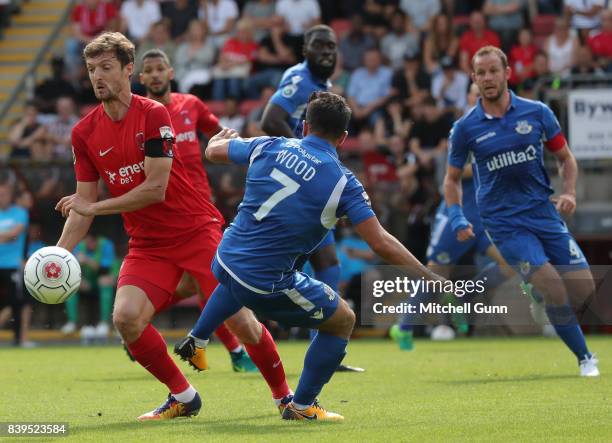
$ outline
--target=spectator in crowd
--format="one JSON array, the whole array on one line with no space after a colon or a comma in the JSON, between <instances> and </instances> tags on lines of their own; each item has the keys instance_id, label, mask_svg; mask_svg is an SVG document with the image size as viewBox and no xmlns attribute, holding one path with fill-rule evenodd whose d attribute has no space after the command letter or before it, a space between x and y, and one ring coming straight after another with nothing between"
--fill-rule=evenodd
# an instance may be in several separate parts
<instances>
[{"instance_id":1,"label":"spectator in crowd","mask_svg":"<svg viewBox=\"0 0 612 443\"><path fill-rule=\"evenodd\" d=\"M484 14L488 17L488 21L490 28L496 32L500 38L502 47L507 53L516 41L519 30L525 26L523 15L524 4L524 0L487 0L484 5L483 10Z\"/></svg>"},{"instance_id":2,"label":"spectator in crowd","mask_svg":"<svg viewBox=\"0 0 612 443\"><path fill-rule=\"evenodd\" d=\"M515 88L520 84L533 75L533 64L535 57L539 50L537 46L533 42L533 37L530 29L524 28L519 32L518 39L518 43L513 46L509 54L509 64L511 68L511 75L509 81L510 85Z\"/></svg>"},{"instance_id":3,"label":"spectator in crowd","mask_svg":"<svg viewBox=\"0 0 612 443\"><path fill-rule=\"evenodd\" d=\"M121 24L120 28L122 32L128 36L137 47L146 37L149 33L151 26L162 19L161 9L159 3L154 0L125 0L121 5L120 12Z\"/></svg>"},{"instance_id":4,"label":"spectator in crowd","mask_svg":"<svg viewBox=\"0 0 612 443\"><path fill-rule=\"evenodd\" d=\"M248 0L245 5L242 11L242 17L250 19L253 25L254 33L254 37L256 41L261 42L265 37L269 36L270 30L278 26L282 26L284 23L284 19L278 15L276 15L276 6L274 0Z\"/></svg>"},{"instance_id":5,"label":"spectator in crowd","mask_svg":"<svg viewBox=\"0 0 612 443\"><path fill-rule=\"evenodd\" d=\"M542 100L545 90L553 80L552 79L553 74L550 70L549 65L550 65L547 53L544 51L539 51L534 58L532 76L524 80L519 86L518 91L521 96L529 99ZM535 88L541 85L542 89L538 95L536 94Z\"/></svg>"},{"instance_id":6,"label":"spectator in crowd","mask_svg":"<svg viewBox=\"0 0 612 443\"><path fill-rule=\"evenodd\" d=\"M364 66L356 70L352 73L347 91L348 103L352 110L353 121L357 127L366 122L373 126L377 119L381 117L380 109L390 97L392 70L386 66L382 65L381 55L378 49L372 48L365 52L363 62Z\"/></svg>"},{"instance_id":7,"label":"spectator in crowd","mask_svg":"<svg viewBox=\"0 0 612 443\"><path fill-rule=\"evenodd\" d=\"M402 67L403 63L403 57L406 52L418 53L420 42L420 36L417 30L411 26L411 18L401 11L396 11L391 18L391 31L384 36L381 41L381 51L388 61L392 69L398 69Z\"/></svg>"},{"instance_id":8,"label":"spectator in crowd","mask_svg":"<svg viewBox=\"0 0 612 443\"><path fill-rule=\"evenodd\" d=\"M601 24L600 15L608 0L565 0L564 5L564 12L566 16L571 19L571 24L572 28L578 31L578 35L582 44L586 42L591 31L599 28Z\"/></svg>"},{"instance_id":9,"label":"spectator in crowd","mask_svg":"<svg viewBox=\"0 0 612 443\"><path fill-rule=\"evenodd\" d=\"M253 40L252 25L249 19L242 19L237 23L236 30L236 35L226 41L220 53L218 62L213 69L213 100L222 100L227 97L241 98L244 84L251 71L253 62L256 58L259 45Z\"/></svg>"},{"instance_id":10,"label":"spectator in crowd","mask_svg":"<svg viewBox=\"0 0 612 443\"><path fill-rule=\"evenodd\" d=\"M421 33L425 33L428 29L431 19L441 11L441 5L440 0L429 0L425 1L419 0L400 0L399 4L399 8L407 14L411 19L413 26L417 28Z\"/></svg>"},{"instance_id":11,"label":"spectator in crowd","mask_svg":"<svg viewBox=\"0 0 612 443\"><path fill-rule=\"evenodd\" d=\"M119 25L118 11L112 2L107 2L103 0L82 0L82 3L77 4L71 14L71 19L72 37L67 39L65 43L65 57L66 67L71 78L77 78L79 69L83 64L82 59L82 51L87 43L104 30L117 30Z\"/></svg>"},{"instance_id":12,"label":"spectator in crowd","mask_svg":"<svg viewBox=\"0 0 612 443\"><path fill-rule=\"evenodd\" d=\"M239 10L235 0L201 0L198 17L206 22L209 36L211 36L213 42L216 48L221 48L234 30L234 26L239 17Z\"/></svg>"},{"instance_id":13,"label":"spectator in crowd","mask_svg":"<svg viewBox=\"0 0 612 443\"><path fill-rule=\"evenodd\" d=\"M54 56L50 62L52 76L47 78L37 85L34 91L35 99L40 112L44 114L51 114L55 112L57 99L63 96L66 96L74 98L76 94L76 90L69 80L64 65L64 61L62 57Z\"/></svg>"},{"instance_id":14,"label":"spectator in crowd","mask_svg":"<svg viewBox=\"0 0 612 443\"><path fill-rule=\"evenodd\" d=\"M500 47L500 40L498 34L487 28L485 18L481 11L475 11L470 14L469 23L469 29L464 32L461 36L459 45L460 49L460 66L463 71L467 73L471 73L471 61L474 54L483 46L490 45Z\"/></svg>"},{"instance_id":15,"label":"spectator in crowd","mask_svg":"<svg viewBox=\"0 0 612 443\"><path fill-rule=\"evenodd\" d=\"M287 69L297 63L300 58L300 53L296 53L290 45L291 40L284 30L283 25L276 25L270 29L269 34L261 40L254 62L254 74L249 76L247 84L247 97L251 99L255 99L259 98L262 88L267 87L276 87L279 83L283 73Z\"/></svg>"},{"instance_id":16,"label":"spectator in crowd","mask_svg":"<svg viewBox=\"0 0 612 443\"><path fill-rule=\"evenodd\" d=\"M566 17L558 17L555 21L553 33L546 40L544 47L548 55L549 64L549 68L552 73L560 75L564 75L568 74L571 68L576 50L579 45L579 42L575 31L570 29L569 22Z\"/></svg>"},{"instance_id":17,"label":"spectator in crowd","mask_svg":"<svg viewBox=\"0 0 612 443\"><path fill-rule=\"evenodd\" d=\"M278 0L276 4L276 14L284 20L287 31L290 37L295 38L302 39L305 31L315 25L321 23L321 13L319 3L315 0Z\"/></svg>"},{"instance_id":18,"label":"spectator in crowd","mask_svg":"<svg viewBox=\"0 0 612 443\"><path fill-rule=\"evenodd\" d=\"M469 77L465 72L458 70L455 61L451 58L445 55L440 61L441 71L436 72L432 79L431 94L436 101L439 108L453 121L461 114L466 104L467 98L467 92L469 84Z\"/></svg>"},{"instance_id":19,"label":"spectator in crowd","mask_svg":"<svg viewBox=\"0 0 612 443\"><path fill-rule=\"evenodd\" d=\"M56 115L52 121L46 125L47 138L51 146L52 153L55 159L66 161L72 159L71 144L71 133L72 129L79 119L76 113L74 100L70 97L61 97L57 100L56 111Z\"/></svg>"},{"instance_id":20,"label":"spectator in crowd","mask_svg":"<svg viewBox=\"0 0 612 443\"><path fill-rule=\"evenodd\" d=\"M570 72L573 75L586 75L601 74L602 72L596 64L593 58L593 55L588 45L583 45L578 47L576 51L575 61ZM581 85L582 84L588 83L588 80L580 81ZM571 82L575 85L578 82Z\"/></svg>"},{"instance_id":21,"label":"spectator in crowd","mask_svg":"<svg viewBox=\"0 0 612 443\"><path fill-rule=\"evenodd\" d=\"M612 72L612 9L609 9L602 12L601 17L602 26L600 31L589 37L588 45L600 68L610 73Z\"/></svg>"},{"instance_id":22,"label":"spectator in crowd","mask_svg":"<svg viewBox=\"0 0 612 443\"><path fill-rule=\"evenodd\" d=\"M410 151L416 155L421 169L429 174L436 176L436 183L441 186L445 170L446 153L448 144L448 137L451 127L451 123L438 107L436 101L431 97L424 101L423 108L423 117L416 119L414 124L410 133L409 144Z\"/></svg>"},{"instance_id":23,"label":"spectator in crowd","mask_svg":"<svg viewBox=\"0 0 612 443\"><path fill-rule=\"evenodd\" d=\"M466 16L471 14L472 12L481 10L484 4L485 0L451 0L450 4L447 12L449 16Z\"/></svg>"},{"instance_id":24,"label":"spectator in crowd","mask_svg":"<svg viewBox=\"0 0 612 443\"><path fill-rule=\"evenodd\" d=\"M429 96L431 87L431 76L423 69L418 54L406 53L404 57L403 69L397 70L393 75L391 83L392 87L392 95L400 99L404 107L411 111L413 107L421 103L425 98Z\"/></svg>"},{"instance_id":25,"label":"spectator in crowd","mask_svg":"<svg viewBox=\"0 0 612 443\"><path fill-rule=\"evenodd\" d=\"M363 57L366 51L376 46L376 42L371 35L365 33L363 19L360 14L353 14L350 18L350 26L348 32L344 37L340 39L339 46L339 53L342 57L343 62L343 66L348 72L352 72L356 69L362 66Z\"/></svg>"},{"instance_id":26,"label":"spectator in crowd","mask_svg":"<svg viewBox=\"0 0 612 443\"><path fill-rule=\"evenodd\" d=\"M198 12L197 4L195 1L187 0L176 0L164 3L166 4L165 11L162 11L163 15L169 19L170 23L170 34L172 39L176 42L182 42L185 38L190 22L195 18L197 18Z\"/></svg>"},{"instance_id":27,"label":"spectator in crowd","mask_svg":"<svg viewBox=\"0 0 612 443\"><path fill-rule=\"evenodd\" d=\"M395 96L389 100L384 109L383 118L378 120L375 129L375 135L380 144L387 144L387 137L397 135L405 139L409 133L411 127L410 110L408 107L403 106L402 101L399 97Z\"/></svg>"},{"instance_id":28,"label":"spectator in crowd","mask_svg":"<svg viewBox=\"0 0 612 443\"><path fill-rule=\"evenodd\" d=\"M343 62L341 53L338 53L334 71L329 79L332 84L330 91L331 92L344 96L350 80L350 76L349 72L345 70L343 66Z\"/></svg>"},{"instance_id":29,"label":"spectator in crowd","mask_svg":"<svg viewBox=\"0 0 612 443\"><path fill-rule=\"evenodd\" d=\"M105 237L95 235L90 231L82 241L78 243L73 253L81 265L82 280L79 291L71 297L64 303L68 320L62 327L60 331L64 334L71 334L75 332L79 321L79 308L80 294L84 293L88 296L99 296L99 321L95 329L96 338L107 338L110 331L110 326L115 280L112 270L115 259L115 249L112 241Z\"/></svg>"},{"instance_id":30,"label":"spectator in crowd","mask_svg":"<svg viewBox=\"0 0 612 443\"><path fill-rule=\"evenodd\" d=\"M3 36L3 29L9 26L11 21L12 8L12 4L11 0L0 0L0 40Z\"/></svg>"},{"instance_id":31,"label":"spectator in crowd","mask_svg":"<svg viewBox=\"0 0 612 443\"><path fill-rule=\"evenodd\" d=\"M236 130L240 134L242 134L245 127L246 120L244 116L240 113L239 102L237 98L230 96L224 100L223 112L219 119L219 125L225 128L230 128Z\"/></svg>"},{"instance_id":32,"label":"spectator in crowd","mask_svg":"<svg viewBox=\"0 0 612 443\"><path fill-rule=\"evenodd\" d=\"M370 248L368 244L355 233L352 227L346 226L341 229L342 235L341 239L337 244L337 250L341 271L339 288L342 292L353 278L359 278L364 272L378 261L378 257Z\"/></svg>"},{"instance_id":33,"label":"spectator in crowd","mask_svg":"<svg viewBox=\"0 0 612 443\"><path fill-rule=\"evenodd\" d=\"M423 62L428 73L432 74L439 69L439 60L445 56L456 58L458 54L459 45L459 41L454 32L452 24L448 16L443 14L439 14L432 18L432 28L423 42Z\"/></svg>"},{"instance_id":34,"label":"spectator in crowd","mask_svg":"<svg viewBox=\"0 0 612 443\"><path fill-rule=\"evenodd\" d=\"M0 328L8 319L13 318L12 328L14 333L14 346L31 347L35 345L27 339L32 310L30 297L26 295L22 286L17 284L22 282L22 267L26 243L26 236L29 220L28 211L22 207L13 203L13 184L9 182L0 183L0 316Z\"/></svg>"},{"instance_id":35,"label":"spectator in crowd","mask_svg":"<svg viewBox=\"0 0 612 443\"><path fill-rule=\"evenodd\" d=\"M16 120L11 127L8 137L9 144L11 145L11 150L10 157L14 159L29 159L33 157L33 150L39 150L42 142L44 143L46 135L46 129L38 120L38 110L36 106L32 101L26 104L22 118ZM37 156L38 152L34 155Z\"/></svg>"},{"instance_id":36,"label":"spectator in crowd","mask_svg":"<svg viewBox=\"0 0 612 443\"><path fill-rule=\"evenodd\" d=\"M392 14L395 12L397 0L365 0L363 3L363 10L356 13L364 17L364 30L378 40L382 39L388 32ZM350 11L355 12L355 3Z\"/></svg>"},{"instance_id":37,"label":"spectator in crowd","mask_svg":"<svg viewBox=\"0 0 612 443\"><path fill-rule=\"evenodd\" d=\"M163 50L167 55L172 64L173 62L174 64L176 51L176 43L172 40L170 32L170 27L167 21L161 20L151 26L150 31L147 38L141 43L136 52L134 72L133 85L139 85L138 76L142 69L142 55L149 50L155 48Z\"/></svg>"},{"instance_id":38,"label":"spectator in crowd","mask_svg":"<svg viewBox=\"0 0 612 443\"><path fill-rule=\"evenodd\" d=\"M479 90L477 84L473 83L471 83L469 88L468 90L466 106L463 110L462 115L467 113L468 112L475 106L476 106L478 99L480 95Z\"/></svg>"},{"instance_id":39,"label":"spectator in crowd","mask_svg":"<svg viewBox=\"0 0 612 443\"><path fill-rule=\"evenodd\" d=\"M174 60L175 78L178 84L179 91L183 93L188 93L194 85L205 85L210 84L212 77L212 68L215 62L216 53L215 48L211 40L207 36L206 30L204 22L195 19L190 22L185 41L177 47Z\"/></svg>"},{"instance_id":40,"label":"spectator in crowd","mask_svg":"<svg viewBox=\"0 0 612 443\"><path fill-rule=\"evenodd\" d=\"M260 104L249 113L246 119L246 126L244 132L245 137L249 138L252 137L266 136L266 134L261 127L261 122L264 110L267 103L276 90L276 87L272 86L266 86L261 90L261 94L259 100Z\"/></svg>"}]
</instances>

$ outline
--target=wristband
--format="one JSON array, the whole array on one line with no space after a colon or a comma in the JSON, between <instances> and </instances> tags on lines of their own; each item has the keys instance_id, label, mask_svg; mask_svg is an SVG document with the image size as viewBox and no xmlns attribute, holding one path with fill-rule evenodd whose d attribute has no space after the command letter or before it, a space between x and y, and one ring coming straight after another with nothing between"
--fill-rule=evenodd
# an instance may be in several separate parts
<instances>
[{"instance_id":1,"label":"wristband","mask_svg":"<svg viewBox=\"0 0 612 443\"><path fill-rule=\"evenodd\" d=\"M469 222L465 217L463 211L462 206L458 204L452 204L448 209L448 213L451 226L454 232L456 233L461 230L465 229L469 227Z\"/></svg>"}]
</instances>

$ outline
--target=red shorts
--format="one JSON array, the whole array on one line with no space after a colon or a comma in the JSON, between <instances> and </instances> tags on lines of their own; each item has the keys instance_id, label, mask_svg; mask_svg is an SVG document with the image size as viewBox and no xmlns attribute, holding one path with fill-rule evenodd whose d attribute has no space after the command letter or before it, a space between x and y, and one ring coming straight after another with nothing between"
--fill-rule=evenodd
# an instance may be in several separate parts
<instances>
[{"instance_id":1,"label":"red shorts","mask_svg":"<svg viewBox=\"0 0 612 443\"><path fill-rule=\"evenodd\" d=\"M222 236L221 227L216 224L211 224L203 228L200 232L170 246L130 248L128 254L124 260L119 273L118 288L125 285L146 286L140 288L146 293L158 313L174 303L173 294L183 273L187 272L197 280L204 293L215 287L217 283L210 269L211 264ZM139 285L138 281L146 281L148 285Z\"/></svg>"}]
</instances>

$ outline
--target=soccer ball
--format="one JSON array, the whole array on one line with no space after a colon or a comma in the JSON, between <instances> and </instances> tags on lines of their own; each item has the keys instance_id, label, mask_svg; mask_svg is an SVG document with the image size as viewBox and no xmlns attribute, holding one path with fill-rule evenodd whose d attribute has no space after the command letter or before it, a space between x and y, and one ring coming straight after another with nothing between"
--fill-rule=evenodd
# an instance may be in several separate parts
<instances>
[{"instance_id":1,"label":"soccer ball","mask_svg":"<svg viewBox=\"0 0 612 443\"><path fill-rule=\"evenodd\" d=\"M24 283L30 294L37 300L43 303L50 304L59 304L65 301L78 290L81 280L81 268L76 258L68 251L60 247L50 246L37 250L28 260L25 266L24 275Z\"/></svg>"}]
</instances>

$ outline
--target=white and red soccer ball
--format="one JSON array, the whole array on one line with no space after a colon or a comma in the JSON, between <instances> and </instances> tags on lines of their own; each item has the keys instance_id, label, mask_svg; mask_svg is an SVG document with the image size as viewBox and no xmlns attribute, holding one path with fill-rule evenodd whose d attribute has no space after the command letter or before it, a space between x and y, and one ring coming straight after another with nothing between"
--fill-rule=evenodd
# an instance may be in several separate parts
<instances>
[{"instance_id":1,"label":"white and red soccer ball","mask_svg":"<svg viewBox=\"0 0 612 443\"><path fill-rule=\"evenodd\" d=\"M24 283L30 294L37 300L43 303L50 304L59 304L65 301L78 290L81 280L81 268L76 258L68 251L60 247L54 246L50 246L39 249L28 260L25 266L24 273Z\"/></svg>"}]
</instances>

